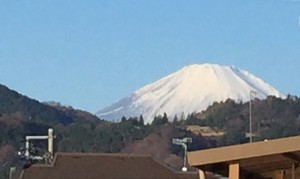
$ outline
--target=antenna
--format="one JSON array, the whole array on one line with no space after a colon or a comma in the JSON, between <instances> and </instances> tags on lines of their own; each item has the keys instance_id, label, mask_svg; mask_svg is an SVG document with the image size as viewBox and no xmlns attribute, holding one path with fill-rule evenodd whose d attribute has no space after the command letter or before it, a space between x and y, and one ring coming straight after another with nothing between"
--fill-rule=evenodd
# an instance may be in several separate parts
<instances>
[{"instance_id":1,"label":"antenna","mask_svg":"<svg viewBox=\"0 0 300 179\"><path fill-rule=\"evenodd\" d=\"M18 154L18 155L27 160L45 160L47 164L48 163L53 159L53 138L54 140L55 136L53 136L53 130L54 129L50 128L48 130L48 135L44 136L26 136L25 139L25 148L19 151ZM48 151L42 156L40 156L36 154L31 152L31 151L33 148L30 142L33 140L48 140Z\"/></svg>"},{"instance_id":2,"label":"antenna","mask_svg":"<svg viewBox=\"0 0 300 179\"><path fill-rule=\"evenodd\" d=\"M192 138L188 137L181 139L172 139L172 143L176 145L181 145L184 149L184 164L182 168L183 173L184 172L187 172L187 160L186 162L187 158L186 156L187 150L187 143L192 143Z\"/></svg>"}]
</instances>

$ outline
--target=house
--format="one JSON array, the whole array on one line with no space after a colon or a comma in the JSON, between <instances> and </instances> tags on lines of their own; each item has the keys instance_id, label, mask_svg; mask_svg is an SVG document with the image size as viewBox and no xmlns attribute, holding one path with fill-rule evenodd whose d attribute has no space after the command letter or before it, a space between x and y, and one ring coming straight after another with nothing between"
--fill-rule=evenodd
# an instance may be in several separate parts
<instances>
[{"instance_id":1,"label":"house","mask_svg":"<svg viewBox=\"0 0 300 179\"><path fill-rule=\"evenodd\" d=\"M293 136L295 137L290 137L244 144L217 148L190 152L187 154L189 165L203 170L230 177L228 179L291 179L300 178L300 136Z\"/></svg>"},{"instance_id":2,"label":"house","mask_svg":"<svg viewBox=\"0 0 300 179\"><path fill-rule=\"evenodd\" d=\"M114 154L92 153L56 153L51 164L34 164L23 170L19 179L112 179L110 178L119 179L199 179L199 172L177 172L155 160L150 156L144 155Z\"/></svg>"}]
</instances>

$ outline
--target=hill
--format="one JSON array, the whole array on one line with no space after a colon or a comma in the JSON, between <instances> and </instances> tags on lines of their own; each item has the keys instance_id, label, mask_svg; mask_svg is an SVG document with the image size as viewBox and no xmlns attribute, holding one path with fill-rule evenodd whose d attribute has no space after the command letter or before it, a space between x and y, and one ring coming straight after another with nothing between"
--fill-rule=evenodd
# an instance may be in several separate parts
<instances>
[{"instance_id":1,"label":"hill","mask_svg":"<svg viewBox=\"0 0 300 179\"><path fill-rule=\"evenodd\" d=\"M0 84L0 110L1 122L8 124L13 122L13 119L15 123L28 122L32 121L37 122L41 122L58 123L67 124L72 122L72 119L61 112L49 106L42 104L39 102L22 95L17 92L10 89L5 86Z\"/></svg>"}]
</instances>

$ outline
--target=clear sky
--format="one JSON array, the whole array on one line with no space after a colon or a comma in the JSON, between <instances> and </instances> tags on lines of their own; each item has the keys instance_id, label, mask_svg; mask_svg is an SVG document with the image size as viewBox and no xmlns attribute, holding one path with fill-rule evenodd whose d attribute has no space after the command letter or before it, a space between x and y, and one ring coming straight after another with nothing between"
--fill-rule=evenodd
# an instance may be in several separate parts
<instances>
[{"instance_id":1,"label":"clear sky","mask_svg":"<svg viewBox=\"0 0 300 179\"><path fill-rule=\"evenodd\" d=\"M148 83L153 82L168 74L172 73L189 64L202 63L212 63L232 65L248 71L261 78L286 94L300 95L300 0L80 0L0 0L0 83L25 95L40 101L55 101L81 109L94 112L129 94Z\"/></svg>"}]
</instances>

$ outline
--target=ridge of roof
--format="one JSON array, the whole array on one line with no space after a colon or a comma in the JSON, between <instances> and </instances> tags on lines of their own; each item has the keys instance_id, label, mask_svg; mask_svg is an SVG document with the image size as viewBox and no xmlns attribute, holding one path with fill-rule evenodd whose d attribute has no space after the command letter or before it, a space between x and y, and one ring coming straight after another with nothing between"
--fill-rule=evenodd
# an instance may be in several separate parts
<instances>
[{"instance_id":1,"label":"ridge of roof","mask_svg":"<svg viewBox=\"0 0 300 179\"><path fill-rule=\"evenodd\" d=\"M75 153L63 152L56 152L55 154L52 162L48 164L44 163L43 164L41 163L32 164L30 167L54 167L57 161L58 156L84 156L99 156L118 157L122 157L139 158L150 158L163 165L160 161L155 160L151 155L141 154L133 154L115 153L85 153L79 152ZM167 165L164 167L168 167Z\"/></svg>"},{"instance_id":2,"label":"ridge of roof","mask_svg":"<svg viewBox=\"0 0 300 179\"><path fill-rule=\"evenodd\" d=\"M98 153L86 152L88 153L78 152L73 153L65 152L59 152L55 153L55 156L61 155L66 156L76 156L74 155L79 156L107 156L124 157L151 157L152 159L152 155L144 154L136 154L120 153Z\"/></svg>"}]
</instances>

